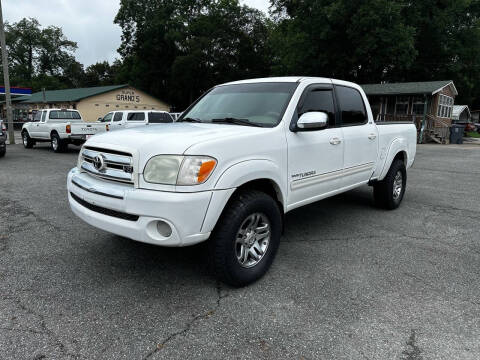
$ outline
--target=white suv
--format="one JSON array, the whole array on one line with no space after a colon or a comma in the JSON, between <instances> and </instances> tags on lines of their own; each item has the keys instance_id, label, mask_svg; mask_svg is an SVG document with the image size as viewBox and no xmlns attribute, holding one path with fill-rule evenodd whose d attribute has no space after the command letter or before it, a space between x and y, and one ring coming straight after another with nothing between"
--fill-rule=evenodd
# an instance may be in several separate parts
<instances>
[{"instance_id":1,"label":"white suv","mask_svg":"<svg viewBox=\"0 0 480 360\"><path fill-rule=\"evenodd\" d=\"M165 111L139 110L124 110L120 111L115 111L107 113L103 118L99 118L98 121L106 124L108 132L109 131L125 128L129 128L156 123L170 123L174 121L170 114Z\"/></svg>"}]
</instances>

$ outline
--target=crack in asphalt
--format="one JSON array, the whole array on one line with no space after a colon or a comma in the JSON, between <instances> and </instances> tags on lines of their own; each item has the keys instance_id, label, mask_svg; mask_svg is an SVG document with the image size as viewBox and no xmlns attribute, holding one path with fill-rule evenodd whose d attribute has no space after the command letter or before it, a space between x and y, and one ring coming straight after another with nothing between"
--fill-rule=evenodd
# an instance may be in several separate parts
<instances>
[{"instance_id":1,"label":"crack in asphalt","mask_svg":"<svg viewBox=\"0 0 480 360\"><path fill-rule=\"evenodd\" d=\"M48 328L45 321L45 318L42 314L38 313L24 304L21 300L13 297L5 297L2 299L9 299L16 303L18 307L22 310L27 314L35 316L38 320L41 331L30 329L19 329L8 327L0 328L9 331L27 332L37 334L41 334L46 335L48 339L50 339L54 346L58 348L61 353L66 357L74 359L79 359L80 355L69 352L66 345L62 342L56 333Z\"/></svg>"},{"instance_id":2,"label":"crack in asphalt","mask_svg":"<svg viewBox=\"0 0 480 360\"><path fill-rule=\"evenodd\" d=\"M0 206L5 212L4 216L8 219L11 217L15 219L15 221L6 221L7 227L7 233L10 233L12 231L18 231L32 221L25 221L25 223L19 223L18 219L21 218L27 220L26 218L30 217L30 216L34 218L36 222L46 225L57 231L62 232L66 231L62 229L48 220L35 213L34 211L20 204L19 201L10 200L0 197ZM18 226L13 226L12 224L16 224Z\"/></svg>"},{"instance_id":3,"label":"crack in asphalt","mask_svg":"<svg viewBox=\"0 0 480 360\"><path fill-rule=\"evenodd\" d=\"M423 358L421 354L422 350L418 347L417 342L416 335L416 331L415 329L411 329L411 333L409 338L407 342L406 341L407 347L408 348L401 353L404 355L403 360L422 360Z\"/></svg>"},{"instance_id":4,"label":"crack in asphalt","mask_svg":"<svg viewBox=\"0 0 480 360\"><path fill-rule=\"evenodd\" d=\"M216 286L216 290L217 296L215 308L204 313L195 316L188 322L185 325L182 329L170 334L161 342L157 344L155 348L148 353L143 357L144 360L150 358L165 347L171 341L180 336L186 336L195 323L201 320L207 319L214 315L221 305L221 300L229 296L229 293L222 294L222 288L221 283L217 280Z\"/></svg>"}]
</instances>

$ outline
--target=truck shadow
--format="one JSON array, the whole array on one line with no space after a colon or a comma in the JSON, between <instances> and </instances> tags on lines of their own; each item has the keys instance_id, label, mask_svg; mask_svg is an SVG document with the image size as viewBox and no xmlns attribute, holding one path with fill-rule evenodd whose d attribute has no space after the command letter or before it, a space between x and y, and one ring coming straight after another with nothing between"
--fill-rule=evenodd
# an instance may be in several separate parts
<instances>
[{"instance_id":1,"label":"truck shadow","mask_svg":"<svg viewBox=\"0 0 480 360\"><path fill-rule=\"evenodd\" d=\"M110 249L99 250L116 254L110 257L110 261L117 263L118 267L135 269L135 277L142 273L141 278L148 276L152 281L152 276L160 278L168 276L170 282L172 278L180 280L182 276L198 278L210 278L213 269L209 263L208 245L206 242L194 246L181 248L167 248L138 242L112 235L108 241L102 245ZM366 186L322 201L299 208L287 214L284 234L281 241L291 242L300 241L310 238L321 238L325 232L335 232L340 227L345 228L345 219L361 216L371 217L375 210L372 206L371 189Z\"/></svg>"}]
</instances>

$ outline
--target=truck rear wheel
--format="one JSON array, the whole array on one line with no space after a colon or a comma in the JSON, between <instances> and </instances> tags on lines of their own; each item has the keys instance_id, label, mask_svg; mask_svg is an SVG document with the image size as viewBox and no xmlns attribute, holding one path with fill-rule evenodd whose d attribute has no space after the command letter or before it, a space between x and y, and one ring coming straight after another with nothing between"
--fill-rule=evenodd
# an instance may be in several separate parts
<instances>
[{"instance_id":1,"label":"truck rear wheel","mask_svg":"<svg viewBox=\"0 0 480 360\"><path fill-rule=\"evenodd\" d=\"M239 192L228 204L219 221L210 240L210 252L216 276L222 281L236 287L245 286L259 279L267 272L275 257L280 241L282 225L282 218L280 210L275 200L265 193L254 190Z\"/></svg>"},{"instance_id":2,"label":"truck rear wheel","mask_svg":"<svg viewBox=\"0 0 480 360\"><path fill-rule=\"evenodd\" d=\"M31 148L33 147L35 143L34 140L31 139L27 131L26 130L22 132L22 141L25 148Z\"/></svg>"},{"instance_id":3,"label":"truck rear wheel","mask_svg":"<svg viewBox=\"0 0 480 360\"><path fill-rule=\"evenodd\" d=\"M402 160L395 160L392 164L385 178L381 181L375 184L374 185L374 199L375 203L378 207L390 210L398 208L402 200L405 193L407 176L405 164Z\"/></svg>"},{"instance_id":4,"label":"truck rear wheel","mask_svg":"<svg viewBox=\"0 0 480 360\"><path fill-rule=\"evenodd\" d=\"M57 153L64 152L67 150L68 146L68 144L61 139L57 133L53 133L51 136L51 146L53 151Z\"/></svg>"}]
</instances>

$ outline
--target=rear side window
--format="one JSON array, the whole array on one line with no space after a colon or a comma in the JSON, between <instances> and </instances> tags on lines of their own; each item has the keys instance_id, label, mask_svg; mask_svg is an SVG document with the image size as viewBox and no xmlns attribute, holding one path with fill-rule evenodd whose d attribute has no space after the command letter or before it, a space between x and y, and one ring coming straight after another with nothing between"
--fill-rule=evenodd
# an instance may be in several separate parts
<instances>
[{"instance_id":1,"label":"rear side window","mask_svg":"<svg viewBox=\"0 0 480 360\"><path fill-rule=\"evenodd\" d=\"M328 114L329 122L329 126L335 126L335 116L333 94L333 89L315 88L311 88L307 93L304 100L299 109L298 115L300 116L305 113L310 112L324 112Z\"/></svg>"},{"instance_id":2,"label":"rear side window","mask_svg":"<svg viewBox=\"0 0 480 360\"><path fill-rule=\"evenodd\" d=\"M367 122L367 117L365 105L363 101L362 97L359 91L355 89L349 87L341 86L336 86L335 89L337 98L341 112L342 124L344 126L348 126L364 124Z\"/></svg>"},{"instance_id":3,"label":"rear side window","mask_svg":"<svg viewBox=\"0 0 480 360\"><path fill-rule=\"evenodd\" d=\"M65 120L74 119L78 120L81 119L80 114L76 111L70 111L64 110L66 111L58 110L52 110L54 111L50 111L49 119L60 119Z\"/></svg>"},{"instance_id":4,"label":"rear side window","mask_svg":"<svg viewBox=\"0 0 480 360\"><path fill-rule=\"evenodd\" d=\"M113 121L116 122L121 121L123 117L123 113L119 112L115 113Z\"/></svg>"},{"instance_id":5,"label":"rear side window","mask_svg":"<svg viewBox=\"0 0 480 360\"><path fill-rule=\"evenodd\" d=\"M141 112L133 112L128 114L127 119L129 121L144 121L145 119L145 113Z\"/></svg>"},{"instance_id":6,"label":"rear side window","mask_svg":"<svg viewBox=\"0 0 480 360\"><path fill-rule=\"evenodd\" d=\"M150 112L148 115L149 123L169 123L173 122L173 118L167 113L162 113Z\"/></svg>"}]
</instances>

